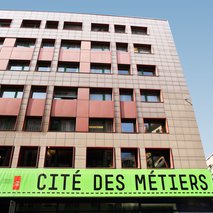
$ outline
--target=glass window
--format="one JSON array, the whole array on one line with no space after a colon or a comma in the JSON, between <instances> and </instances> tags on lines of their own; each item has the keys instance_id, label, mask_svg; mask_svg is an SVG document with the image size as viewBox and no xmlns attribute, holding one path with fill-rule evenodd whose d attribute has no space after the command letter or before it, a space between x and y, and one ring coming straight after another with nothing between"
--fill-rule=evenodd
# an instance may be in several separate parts
<instances>
[{"instance_id":1,"label":"glass window","mask_svg":"<svg viewBox=\"0 0 213 213\"><path fill-rule=\"evenodd\" d=\"M14 87L6 87L2 86L0 96L2 98L22 98L23 94L23 88L19 87L21 88L17 87L17 89L14 85Z\"/></svg>"},{"instance_id":2,"label":"glass window","mask_svg":"<svg viewBox=\"0 0 213 213\"><path fill-rule=\"evenodd\" d=\"M92 148L87 148L86 163L86 167L89 168L112 168L113 166L113 149L111 148Z\"/></svg>"},{"instance_id":3,"label":"glass window","mask_svg":"<svg viewBox=\"0 0 213 213\"><path fill-rule=\"evenodd\" d=\"M91 42L91 50L94 51L110 51L110 43L108 42Z\"/></svg>"},{"instance_id":4,"label":"glass window","mask_svg":"<svg viewBox=\"0 0 213 213\"><path fill-rule=\"evenodd\" d=\"M82 23L80 22L64 22L64 26L63 29L70 30L82 30Z\"/></svg>"},{"instance_id":5,"label":"glass window","mask_svg":"<svg viewBox=\"0 0 213 213\"><path fill-rule=\"evenodd\" d=\"M0 130L4 131L13 130L15 129L16 120L16 116L0 116Z\"/></svg>"},{"instance_id":6,"label":"glass window","mask_svg":"<svg viewBox=\"0 0 213 213\"><path fill-rule=\"evenodd\" d=\"M71 62L59 62L58 67L58 72L65 72L72 73L79 72L79 63Z\"/></svg>"},{"instance_id":7,"label":"glass window","mask_svg":"<svg viewBox=\"0 0 213 213\"><path fill-rule=\"evenodd\" d=\"M100 32L109 32L109 25L107 24L100 24L92 23L91 27L91 31Z\"/></svg>"},{"instance_id":8,"label":"glass window","mask_svg":"<svg viewBox=\"0 0 213 213\"><path fill-rule=\"evenodd\" d=\"M147 27L132 26L131 27L132 34L142 35L146 35L147 33Z\"/></svg>"},{"instance_id":9,"label":"glass window","mask_svg":"<svg viewBox=\"0 0 213 213\"><path fill-rule=\"evenodd\" d=\"M24 61L9 61L8 69L12 71L29 71L29 66L30 62Z\"/></svg>"},{"instance_id":10,"label":"glass window","mask_svg":"<svg viewBox=\"0 0 213 213\"><path fill-rule=\"evenodd\" d=\"M170 159L171 159L170 154L170 149L147 149L145 150L146 154L147 168L171 168L171 164Z\"/></svg>"},{"instance_id":11,"label":"glass window","mask_svg":"<svg viewBox=\"0 0 213 213\"><path fill-rule=\"evenodd\" d=\"M151 50L151 45L147 44L134 44L134 51L135 53L146 54L151 54L152 53Z\"/></svg>"},{"instance_id":12,"label":"glass window","mask_svg":"<svg viewBox=\"0 0 213 213\"><path fill-rule=\"evenodd\" d=\"M46 149L45 162L44 167L73 167L73 148L65 147L47 147Z\"/></svg>"},{"instance_id":13,"label":"glass window","mask_svg":"<svg viewBox=\"0 0 213 213\"><path fill-rule=\"evenodd\" d=\"M10 19L0 19L0 27L10 27L12 20Z\"/></svg>"},{"instance_id":14,"label":"glass window","mask_svg":"<svg viewBox=\"0 0 213 213\"><path fill-rule=\"evenodd\" d=\"M138 168L138 150L136 149L130 149L122 148L121 151L121 156L122 168Z\"/></svg>"},{"instance_id":15,"label":"glass window","mask_svg":"<svg viewBox=\"0 0 213 213\"><path fill-rule=\"evenodd\" d=\"M21 27L24 28L39 28L41 23L41 21L39 20L23 20L22 23Z\"/></svg>"},{"instance_id":16,"label":"glass window","mask_svg":"<svg viewBox=\"0 0 213 213\"><path fill-rule=\"evenodd\" d=\"M43 72L47 72L51 71L51 62L39 61L38 61L36 70L39 71Z\"/></svg>"},{"instance_id":17,"label":"glass window","mask_svg":"<svg viewBox=\"0 0 213 213\"><path fill-rule=\"evenodd\" d=\"M138 65L137 67L139 77L140 76L156 76L156 66L150 65Z\"/></svg>"},{"instance_id":18,"label":"glass window","mask_svg":"<svg viewBox=\"0 0 213 213\"><path fill-rule=\"evenodd\" d=\"M33 48L35 45L35 39L25 39L17 38L16 41L15 47L24 47Z\"/></svg>"},{"instance_id":19,"label":"glass window","mask_svg":"<svg viewBox=\"0 0 213 213\"><path fill-rule=\"evenodd\" d=\"M51 118L50 123L50 131L63 132L74 132L75 130L75 119L71 118Z\"/></svg>"},{"instance_id":20,"label":"glass window","mask_svg":"<svg viewBox=\"0 0 213 213\"><path fill-rule=\"evenodd\" d=\"M166 130L166 120L164 119L144 119L144 123L145 133L164 133L168 132Z\"/></svg>"},{"instance_id":21,"label":"glass window","mask_svg":"<svg viewBox=\"0 0 213 213\"><path fill-rule=\"evenodd\" d=\"M34 99L46 99L46 87L35 87L33 86L31 90L31 98Z\"/></svg>"},{"instance_id":22,"label":"glass window","mask_svg":"<svg viewBox=\"0 0 213 213\"><path fill-rule=\"evenodd\" d=\"M66 40L62 40L61 44L61 48L64 49L68 49L73 50L71 49L76 50L80 50L81 46L81 42L79 41Z\"/></svg>"},{"instance_id":23,"label":"glass window","mask_svg":"<svg viewBox=\"0 0 213 213\"><path fill-rule=\"evenodd\" d=\"M114 26L115 30L115 33L125 33L125 25L116 25Z\"/></svg>"},{"instance_id":24,"label":"glass window","mask_svg":"<svg viewBox=\"0 0 213 213\"><path fill-rule=\"evenodd\" d=\"M141 90L141 100L144 102L158 102L162 101L160 99L160 90Z\"/></svg>"},{"instance_id":25,"label":"glass window","mask_svg":"<svg viewBox=\"0 0 213 213\"><path fill-rule=\"evenodd\" d=\"M54 48L55 42L55 40L53 39L43 39L42 41L41 48Z\"/></svg>"},{"instance_id":26,"label":"glass window","mask_svg":"<svg viewBox=\"0 0 213 213\"><path fill-rule=\"evenodd\" d=\"M75 88L63 88L57 87L59 88L55 88L53 98L56 99L77 99L77 89Z\"/></svg>"},{"instance_id":27,"label":"glass window","mask_svg":"<svg viewBox=\"0 0 213 213\"><path fill-rule=\"evenodd\" d=\"M132 133L136 132L136 124L135 120L123 119L121 121L122 132L127 133Z\"/></svg>"},{"instance_id":28,"label":"glass window","mask_svg":"<svg viewBox=\"0 0 213 213\"><path fill-rule=\"evenodd\" d=\"M106 64L91 64L91 73L102 74L109 74L111 73L111 69L110 65Z\"/></svg>"},{"instance_id":29,"label":"glass window","mask_svg":"<svg viewBox=\"0 0 213 213\"><path fill-rule=\"evenodd\" d=\"M112 132L113 130L113 120L111 119L104 119L90 118L89 121L89 132Z\"/></svg>"},{"instance_id":30,"label":"glass window","mask_svg":"<svg viewBox=\"0 0 213 213\"><path fill-rule=\"evenodd\" d=\"M130 65L118 65L118 74L123 75L130 75Z\"/></svg>"},{"instance_id":31,"label":"glass window","mask_svg":"<svg viewBox=\"0 0 213 213\"><path fill-rule=\"evenodd\" d=\"M60 22L56 21L47 21L46 24L45 28L48 29L58 29L58 23Z\"/></svg>"},{"instance_id":32,"label":"glass window","mask_svg":"<svg viewBox=\"0 0 213 213\"><path fill-rule=\"evenodd\" d=\"M116 50L122 52L128 52L128 44L126 43L116 43Z\"/></svg>"},{"instance_id":33,"label":"glass window","mask_svg":"<svg viewBox=\"0 0 213 213\"><path fill-rule=\"evenodd\" d=\"M96 88L98 89L90 89L90 100L106 101L111 101L112 99L112 90L102 89Z\"/></svg>"},{"instance_id":34,"label":"glass window","mask_svg":"<svg viewBox=\"0 0 213 213\"><path fill-rule=\"evenodd\" d=\"M27 147L24 146L20 147L19 157L18 166L19 167L37 167L38 156L39 152L39 147Z\"/></svg>"},{"instance_id":35,"label":"glass window","mask_svg":"<svg viewBox=\"0 0 213 213\"><path fill-rule=\"evenodd\" d=\"M9 167L11 163L13 151L13 147L11 146L0 146L0 167Z\"/></svg>"},{"instance_id":36,"label":"glass window","mask_svg":"<svg viewBox=\"0 0 213 213\"><path fill-rule=\"evenodd\" d=\"M120 101L133 101L133 90L126 90L120 89Z\"/></svg>"},{"instance_id":37,"label":"glass window","mask_svg":"<svg viewBox=\"0 0 213 213\"><path fill-rule=\"evenodd\" d=\"M25 129L23 130L32 132L41 131L41 127L42 119L41 117L26 117Z\"/></svg>"}]
</instances>

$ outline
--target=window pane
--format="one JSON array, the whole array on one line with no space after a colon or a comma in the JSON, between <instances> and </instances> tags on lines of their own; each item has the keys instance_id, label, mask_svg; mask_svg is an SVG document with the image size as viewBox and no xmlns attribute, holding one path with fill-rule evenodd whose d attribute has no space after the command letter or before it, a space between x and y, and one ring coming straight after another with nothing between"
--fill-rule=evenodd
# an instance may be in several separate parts
<instances>
[{"instance_id":1,"label":"window pane","mask_svg":"<svg viewBox=\"0 0 213 213\"><path fill-rule=\"evenodd\" d=\"M75 120L73 119L68 119L56 118L52 118L50 124L50 130L52 131L67 132L71 132L75 131Z\"/></svg>"},{"instance_id":2,"label":"window pane","mask_svg":"<svg viewBox=\"0 0 213 213\"><path fill-rule=\"evenodd\" d=\"M10 165L12 154L12 147L6 146L0 146L0 167L9 167Z\"/></svg>"},{"instance_id":3,"label":"window pane","mask_svg":"<svg viewBox=\"0 0 213 213\"><path fill-rule=\"evenodd\" d=\"M122 124L122 132L127 132L131 133L135 132L135 121L122 121L121 126Z\"/></svg>"},{"instance_id":4,"label":"window pane","mask_svg":"<svg viewBox=\"0 0 213 213\"><path fill-rule=\"evenodd\" d=\"M56 89L54 92L54 99L77 99L77 90L75 89Z\"/></svg>"},{"instance_id":5,"label":"window pane","mask_svg":"<svg viewBox=\"0 0 213 213\"><path fill-rule=\"evenodd\" d=\"M41 131L41 125L42 119L40 118L26 118L26 123L25 130L28 131L33 131L31 132L36 131Z\"/></svg>"},{"instance_id":6,"label":"window pane","mask_svg":"<svg viewBox=\"0 0 213 213\"><path fill-rule=\"evenodd\" d=\"M123 70L125 69L121 70L119 68L118 73L118 74L125 75L129 75L129 73L130 75L129 70Z\"/></svg>"},{"instance_id":7,"label":"window pane","mask_svg":"<svg viewBox=\"0 0 213 213\"><path fill-rule=\"evenodd\" d=\"M48 66L38 66L37 70L40 71L41 71L45 72L50 71L50 67Z\"/></svg>"},{"instance_id":8,"label":"window pane","mask_svg":"<svg viewBox=\"0 0 213 213\"><path fill-rule=\"evenodd\" d=\"M149 119L144 119L144 124L145 132L148 133L166 133L166 131L165 120L157 120L151 119L153 120Z\"/></svg>"},{"instance_id":9,"label":"window pane","mask_svg":"<svg viewBox=\"0 0 213 213\"><path fill-rule=\"evenodd\" d=\"M35 99L45 99L46 97L46 92L32 92L32 98Z\"/></svg>"},{"instance_id":10,"label":"window pane","mask_svg":"<svg viewBox=\"0 0 213 213\"><path fill-rule=\"evenodd\" d=\"M122 149L121 151L122 167L123 168L135 168L139 167L137 165L137 150L133 150L129 149L131 150L126 149Z\"/></svg>"},{"instance_id":11,"label":"window pane","mask_svg":"<svg viewBox=\"0 0 213 213\"><path fill-rule=\"evenodd\" d=\"M89 132L112 132L113 126L113 124L112 119L90 119L89 122Z\"/></svg>"},{"instance_id":12,"label":"window pane","mask_svg":"<svg viewBox=\"0 0 213 213\"><path fill-rule=\"evenodd\" d=\"M16 117L14 116L15 117L9 116L3 116L1 117L0 118L0 130L14 130L16 122Z\"/></svg>"}]
</instances>

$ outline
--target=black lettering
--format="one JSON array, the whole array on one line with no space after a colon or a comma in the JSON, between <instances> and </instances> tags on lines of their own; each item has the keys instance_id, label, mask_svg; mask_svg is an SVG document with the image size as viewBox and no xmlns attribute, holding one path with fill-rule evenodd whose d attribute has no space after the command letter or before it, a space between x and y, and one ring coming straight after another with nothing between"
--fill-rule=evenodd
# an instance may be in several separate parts
<instances>
[{"instance_id":1,"label":"black lettering","mask_svg":"<svg viewBox=\"0 0 213 213\"><path fill-rule=\"evenodd\" d=\"M172 188L171 186L170 190L179 190L177 189L179 188L175 187L175 183L174 179L176 176L177 175L173 175L171 174L167 176L171 177L172 183Z\"/></svg>"},{"instance_id":2,"label":"black lettering","mask_svg":"<svg viewBox=\"0 0 213 213\"><path fill-rule=\"evenodd\" d=\"M162 174L158 175L159 178L160 176L161 180L162 189L165 190L165 187L164 178L167 176L163 174L161 175Z\"/></svg>"},{"instance_id":3,"label":"black lettering","mask_svg":"<svg viewBox=\"0 0 213 213\"><path fill-rule=\"evenodd\" d=\"M150 190L157 190L157 188L152 186L154 185L152 184L156 184L156 181L152 180L152 178L156 178L156 175L152 174L154 175L149 175L149 186Z\"/></svg>"},{"instance_id":4,"label":"black lettering","mask_svg":"<svg viewBox=\"0 0 213 213\"><path fill-rule=\"evenodd\" d=\"M48 190L57 190L58 189L55 185L55 178L59 175L57 174L50 174L50 175L52 178L52 186L48 188L50 189Z\"/></svg>"},{"instance_id":5,"label":"black lettering","mask_svg":"<svg viewBox=\"0 0 213 213\"><path fill-rule=\"evenodd\" d=\"M184 187L184 183L185 184L188 182L183 180L184 179L181 179L186 177L186 175L182 174L179 175L180 185L182 190L188 190L188 187Z\"/></svg>"},{"instance_id":6,"label":"black lettering","mask_svg":"<svg viewBox=\"0 0 213 213\"><path fill-rule=\"evenodd\" d=\"M113 190L113 188L111 188L110 189L109 184L113 184L113 181L112 181L108 179L114 176L112 175L106 175L105 178L106 183L105 181L106 186L105 184L106 191L107 190Z\"/></svg>"},{"instance_id":7,"label":"black lettering","mask_svg":"<svg viewBox=\"0 0 213 213\"><path fill-rule=\"evenodd\" d=\"M71 176L68 174L61 174L61 177L63 177L63 190L66 190L66 183L67 177Z\"/></svg>"},{"instance_id":8,"label":"black lettering","mask_svg":"<svg viewBox=\"0 0 213 213\"><path fill-rule=\"evenodd\" d=\"M189 175L191 188L193 191L195 186L196 190L199 190L197 184L197 177L194 175Z\"/></svg>"},{"instance_id":9,"label":"black lettering","mask_svg":"<svg viewBox=\"0 0 213 213\"><path fill-rule=\"evenodd\" d=\"M202 185L200 185L200 188L204 190L207 190L208 188L208 184L205 182L206 178L205 176L201 174L200 176L199 174L199 178L200 182L204 184L204 186ZM204 179L204 180L203 181L203 179Z\"/></svg>"},{"instance_id":10,"label":"black lettering","mask_svg":"<svg viewBox=\"0 0 213 213\"><path fill-rule=\"evenodd\" d=\"M124 184L120 179L124 180L124 176L122 175L117 175L116 177L116 181L121 185L119 188L119 185L116 185L117 190L124 190L125 186Z\"/></svg>"},{"instance_id":11,"label":"black lettering","mask_svg":"<svg viewBox=\"0 0 213 213\"><path fill-rule=\"evenodd\" d=\"M44 183L41 187L41 178L43 177L45 179L48 177L44 174L41 174L38 176L37 187L39 190L43 190L47 187L46 186Z\"/></svg>"},{"instance_id":12,"label":"black lettering","mask_svg":"<svg viewBox=\"0 0 213 213\"><path fill-rule=\"evenodd\" d=\"M99 175L94 175L94 190L100 190L102 187L102 177ZM98 183L100 184L97 184Z\"/></svg>"},{"instance_id":13,"label":"black lettering","mask_svg":"<svg viewBox=\"0 0 213 213\"><path fill-rule=\"evenodd\" d=\"M79 178L77 177L81 177L81 175L79 174L75 174L74 173L73 178L72 190L81 190L81 188L77 188L76 185L81 183L80 182L80 181L75 179Z\"/></svg>"},{"instance_id":14,"label":"black lettering","mask_svg":"<svg viewBox=\"0 0 213 213\"><path fill-rule=\"evenodd\" d=\"M135 175L135 186L137 191L139 187L138 188L138 184L142 184L143 182L143 189L146 190L145 177L145 175L141 175L141 177L140 177L137 175Z\"/></svg>"}]
</instances>

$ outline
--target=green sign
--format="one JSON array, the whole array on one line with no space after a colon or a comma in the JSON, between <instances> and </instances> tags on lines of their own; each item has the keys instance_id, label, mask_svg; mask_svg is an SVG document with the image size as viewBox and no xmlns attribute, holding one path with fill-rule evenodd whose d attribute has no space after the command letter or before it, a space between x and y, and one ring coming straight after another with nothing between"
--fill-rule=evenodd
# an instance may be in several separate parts
<instances>
[{"instance_id":1,"label":"green sign","mask_svg":"<svg viewBox=\"0 0 213 213\"><path fill-rule=\"evenodd\" d=\"M9 169L0 169L0 197L190 197L209 197L213 196L213 184L210 172L206 169L195 170L191 169L167 169L163 170L133 169L42 169L22 169L13 168Z\"/></svg>"}]
</instances>

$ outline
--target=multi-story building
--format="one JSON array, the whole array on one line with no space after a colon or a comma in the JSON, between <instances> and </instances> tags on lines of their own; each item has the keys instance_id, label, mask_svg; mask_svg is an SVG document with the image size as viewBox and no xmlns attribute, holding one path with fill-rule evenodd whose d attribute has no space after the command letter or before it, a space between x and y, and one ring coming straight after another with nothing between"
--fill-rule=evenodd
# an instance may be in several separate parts
<instances>
[{"instance_id":1,"label":"multi-story building","mask_svg":"<svg viewBox=\"0 0 213 213\"><path fill-rule=\"evenodd\" d=\"M207 169L202 146L189 94L168 22L164 20L68 13L16 11L0 11L0 82L1 86L0 101L0 167L0 180L1 212L47 212L161 212L212 211L212 182L210 173Z\"/></svg>"}]
</instances>

